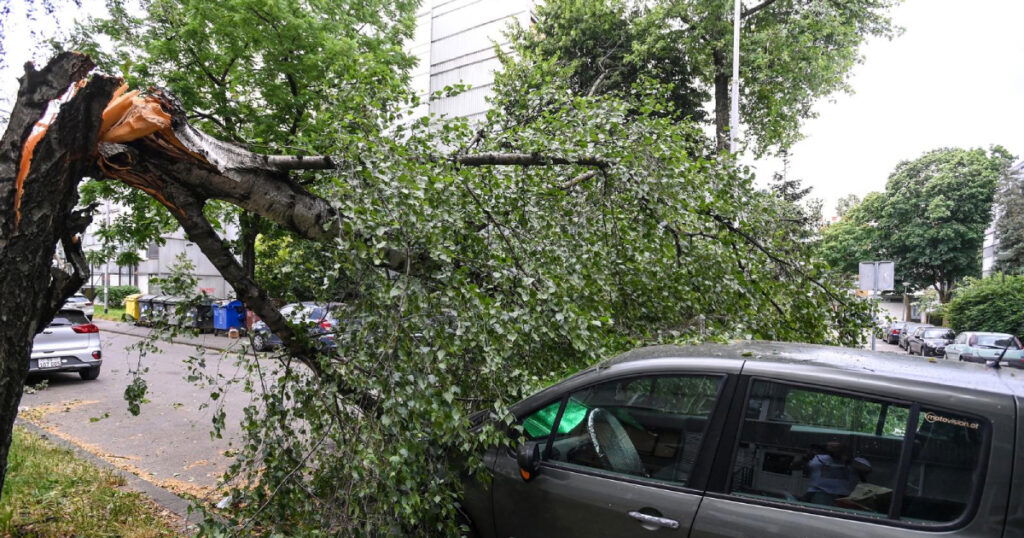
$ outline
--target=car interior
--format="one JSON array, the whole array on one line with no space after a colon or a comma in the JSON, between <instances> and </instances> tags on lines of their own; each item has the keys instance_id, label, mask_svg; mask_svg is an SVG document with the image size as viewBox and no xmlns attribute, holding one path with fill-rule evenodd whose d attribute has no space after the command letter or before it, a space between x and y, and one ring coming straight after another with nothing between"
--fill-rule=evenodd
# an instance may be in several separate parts
<instances>
[{"instance_id":1,"label":"car interior","mask_svg":"<svg viewBox=\"0 0 1024 538\"><path fill-rule=\"evenodd\" d=\"M684 377L649 377L601 384L572 395L562 416L548 459L620 473L685 484L695 463L711 409L715 401L720 379L706 376Z\"/></svg>"},{"instance_id":2,"label":"car interior","mask_svg":"<svg viewBox=\"0 0 1024 538\"><path fill-rule=\"evenodd\" d=\"M800 390L783 384L755 383L742 429L732 474L732 493L822 508L822 502L812 502L815 482L805 463L816 455L829 453L829 447L841 447L848 466L855 458L867 463L869 470L861 473L850 472L851 486L848 491L836 492L824 507L887 518L896 485L898 468L909 417L906 406L823 392ZM982 441L982 425L974 419L964 419L922 409L911 455L911 461L900 511L901 518L930 522L946 522L954 520L964 512L969 501L963 493L963 484L973 483Z\"/></svg>"}]
</instances>

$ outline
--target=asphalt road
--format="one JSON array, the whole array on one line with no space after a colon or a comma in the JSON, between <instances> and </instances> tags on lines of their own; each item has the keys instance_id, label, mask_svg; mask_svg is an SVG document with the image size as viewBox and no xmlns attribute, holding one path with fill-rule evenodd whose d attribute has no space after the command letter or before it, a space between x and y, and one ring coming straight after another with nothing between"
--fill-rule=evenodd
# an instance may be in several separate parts
<instances>
[{"instance_id":1,"label":"asphalt road","mask_svg":"<svg viewBox=\"0 0 1024 538\"><path fill-rule=\"evenodd\" d=\"M231 355L181 344L159 343L161 352L148 354L140 363L149 371L143 375L149 388L140 416L131 416L123 393L131 381L129 370L137 367L139 353L125 348L139 341L139 337L101 331L104 359L102 373L96 381L83 381L76 373L61 373L30 377L27 385L35 385L45 378L48 387L22 397L20 416L81 447L115 465L172 491L216 500L220 496L215 490L219 479L231 461L232 440L238 439L240 413L251 397L236 386L215 402L211 401L209 388L200 388L185 379L188 369L184 359L203 352L207 374L229 377L241 375ZM212 439L211 434L214 409L222 405L226 415L223 439Z\"/></svg>"}]
</instances>

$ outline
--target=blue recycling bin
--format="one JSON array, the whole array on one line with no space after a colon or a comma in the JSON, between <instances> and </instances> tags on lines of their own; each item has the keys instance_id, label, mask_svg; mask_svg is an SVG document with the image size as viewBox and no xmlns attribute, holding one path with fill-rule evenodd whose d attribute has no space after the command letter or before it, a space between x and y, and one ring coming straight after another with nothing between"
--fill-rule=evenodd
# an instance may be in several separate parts
<instances>
[{"instance_id":1,"label":"blue recycling bin","mask_svg":"<svg viewBox=\"0 0 1024 538\"><path fill-rule=\"evenodd\" d=\"M213 325L214 333L223 332L228 332L232 327L243 333L245 326L245 309L243 303L238 300L227 300L214 303L213 308Z\"/></svg>"}]
</instances>

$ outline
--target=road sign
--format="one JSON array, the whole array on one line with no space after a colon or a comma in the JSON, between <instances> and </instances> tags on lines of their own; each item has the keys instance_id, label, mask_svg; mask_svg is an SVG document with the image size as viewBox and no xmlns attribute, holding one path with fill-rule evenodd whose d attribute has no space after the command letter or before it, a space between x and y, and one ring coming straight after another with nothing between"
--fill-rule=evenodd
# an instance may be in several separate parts
<instances>
[{"instance_id":1,"label":"road sign","mask_svg":"<svg viewBox=\"0 0 1024 538\"><path fill-rule=\"evenodd\" d=\"M890 261L872 261L870 262L860 262L859 267L859 289L877 292L882 291L894 290L894 262Z\"/></svg>"}]
</instances>

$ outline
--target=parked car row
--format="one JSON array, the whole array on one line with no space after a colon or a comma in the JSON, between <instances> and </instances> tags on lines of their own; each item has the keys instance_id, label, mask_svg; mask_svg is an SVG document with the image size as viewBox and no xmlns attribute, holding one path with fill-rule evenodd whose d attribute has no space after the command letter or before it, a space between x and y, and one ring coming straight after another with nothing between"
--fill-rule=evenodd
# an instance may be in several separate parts
<instances>
[{"instance_id":1,"label":"parked car row","mask_svg":"<svg viewBox=\"0 0 1024 538\"><path fill-rule=\"evenodd\" d=\"M329 350L336 347L331 329L340 325L336 312L340 305L336 303L320 304L312 302L290 303L280 309L280 313L292 323L306 326L310 338L315 339L318 347L322 350ZM253 346L256 351L268 351L281 346L282 342L279 336L273 333L263 320L259 320L252 324L252 338Z\"/></svg>"},{"instance_id":2,"label":"parked car row","mask_svg":"<svg viewBox=\"0 0 1024 538\"><path fill-rule=\"evenodd\" d=\"M957 334L949 328L935 326L931 324L908 322L897 322L890 325L886 337L887 342L897 344L909 354L936 357L961 361L985 363L1001 358L1001 364L1024 368L1024 347L1016 336L1004 333L968 331Z\"/></svg>"}]
</instances>

